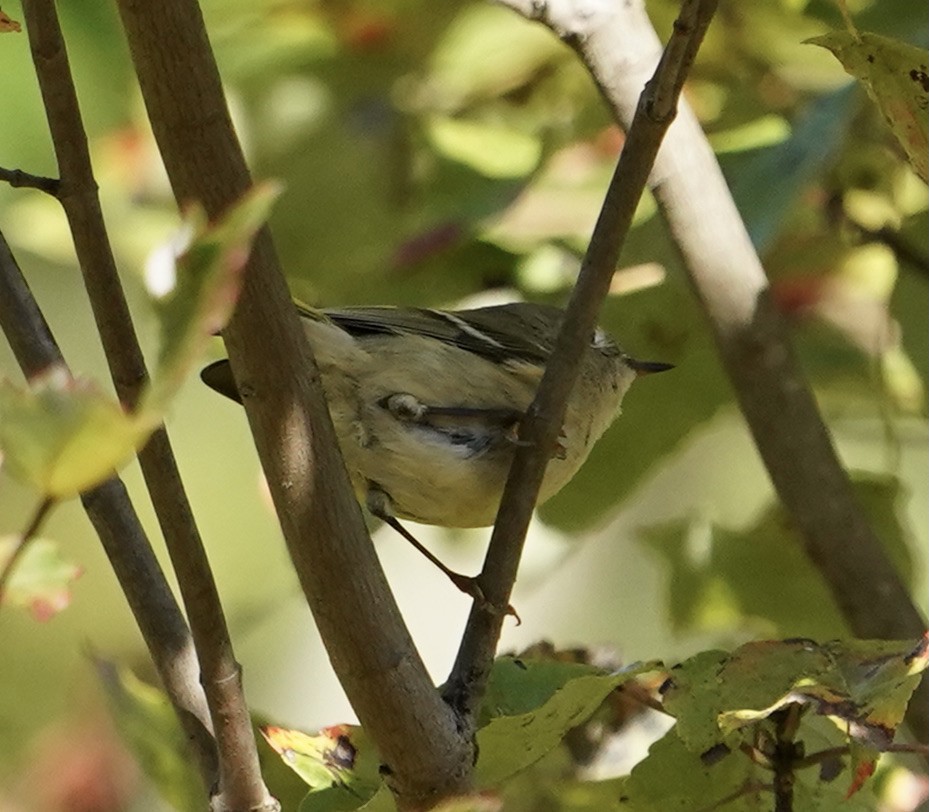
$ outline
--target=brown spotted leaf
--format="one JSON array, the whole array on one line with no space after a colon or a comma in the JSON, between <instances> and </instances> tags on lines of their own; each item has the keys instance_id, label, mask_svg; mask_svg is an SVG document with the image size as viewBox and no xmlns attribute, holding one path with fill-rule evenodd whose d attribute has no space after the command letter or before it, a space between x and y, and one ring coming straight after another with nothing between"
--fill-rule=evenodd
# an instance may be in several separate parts
<instances>
[{"instance_id":1,"label":"brown spotted leaf","mask_svg":"<svg viewBox=\"0 0 929 812\"><path fill-rule=\"evenodd\" d=\"M847 72L863 83L903 147L913 168L924 181L929 182L929 54L928 51L877 34L854 32L835 32L806 41L827 48L838 58Z\"/></svg>"}]
</instances>

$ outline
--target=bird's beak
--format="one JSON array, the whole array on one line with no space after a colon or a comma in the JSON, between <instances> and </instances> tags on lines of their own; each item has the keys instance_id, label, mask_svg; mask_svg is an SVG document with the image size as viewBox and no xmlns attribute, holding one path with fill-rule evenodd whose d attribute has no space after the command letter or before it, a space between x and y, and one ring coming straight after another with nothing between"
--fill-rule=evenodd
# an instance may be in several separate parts
<instances>
[{"instance_id":1,"label":"bird's beak","mask_svg":"<svg viewBox=\"0 0 929 812\"><path fill-rule=\"evenodd\" d=\"M673 364L663 362L647 361L642 361L627 357L625 360L626 364L639 376L656 373L675 368Z\"/></svg>"}]
</instances>

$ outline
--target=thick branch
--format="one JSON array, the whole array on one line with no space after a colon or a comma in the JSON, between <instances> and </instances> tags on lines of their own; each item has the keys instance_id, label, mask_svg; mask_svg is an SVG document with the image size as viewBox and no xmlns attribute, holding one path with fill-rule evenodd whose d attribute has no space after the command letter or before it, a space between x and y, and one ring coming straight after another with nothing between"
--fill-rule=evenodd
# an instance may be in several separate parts
<instances>
[{"instance_id":1,"label":"thick branch","mask_svg":"<svg viewBox=\"0 0 929 812\"><path fill-rule=\"evenodd\" d=\"M471 743L459 734L453 714L436 693L394 602L354 500L319 383L319 377L290 299L269 234L265 230L256 241L239 304L224 337L287 545L334 668L358 716L380 751L402 806L417 807L466 788L472 761ZM153 129L177 200L199 199L213 216L231 203L250 185L250 178L227 111L219 76L196 1L172 0L156 4L134 0L119 0L118 4Z\"/></svg>"},{"instance_id":2,"label":"thick branch","mask_svg":"<svg viewBox=\"0 0 929 812\"><path fill-rule=\"evenodd\" d=\"M240 668L235 659L219 597L197 527L180 478L166 431L161 427L139 453L139 462L167 545L190 622L219 755L219 782L213 808L236 810L276 809L261 778L252 726L242 690ZM80 265L117 394L126 405L134 405L147 378L147 374L114 261L102 215L86 137L53 0L28 0L22 7L61 178L58 195L68 219Z\"/></svg>"},{"instance_id":3,"label":"thick branch","mask_svg":"<svg viewBox=\"0 0 929 812\"><path fill-rule=\"evenodd\" d=\"M214 783L217 772L216 750L211 731L212 725L199 679L199 670L189 630L121 481L115 477L81 496L83 505L98 535L150 653L167 695L177 714L196 758L206 790ZM0 232L0 325L25 376L32 377L52 365L66 365L59 349L4 238Z\"/></svg>"},{"instance_id":4,"label":"thick branch","mask_svg":"<svg viewBox=\"0 0 929 812\"><path fill-rule=\"evenodd\" d=\"M691 109L684 103L656 161L650 182L708 319L743 412L778 495L800 530L807 552L823 576L854 633L862 638L907 639L921 636L926 624L860 508L789 343L784 324L770 297L766 277L713 154ZM618 122L627 128L633 120L638 92L659 56L659 42L641 2L599 4L591 14L589 4L560 0L539 4L524 0L508 3L541 20L576 48L610 105ZM908 718L919 738L926 739L929 685L924 681Z\"/></svg>"},{"instance_id":5,"label":"thick branch","mask_svg":"<svg viewBox=\"0 0 929 812\"><path fill-rule=\"evenodd\" d=\"M599 311L607 292L634 214L665 132L673 118L682 83L715 9L716 0L686 0L663 59L642 97L597 221L559 335L536 396L520 426L520 446L514 458L479 582L483 593L495 612L476 604L472 610L446 690L447 698L473 726L491 667L531 516L550 455L549 450L555 446L582 356L595 329Z\"/></svg>"}]
</instances>

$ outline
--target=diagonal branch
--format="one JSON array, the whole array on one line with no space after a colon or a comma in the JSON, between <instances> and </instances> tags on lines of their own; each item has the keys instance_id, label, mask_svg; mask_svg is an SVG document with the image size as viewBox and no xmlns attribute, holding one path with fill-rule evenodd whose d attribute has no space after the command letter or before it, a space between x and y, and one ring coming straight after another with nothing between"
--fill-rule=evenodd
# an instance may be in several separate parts
<instances>
[{"instance_id":1,"label":"diagonal branch","mask_svg":"<svg viewBox=\"0 0 929 812\"><path fill-rule=\"evenodd\" d=\"M596 326L597 316L606 295L637 206L663 138L674 116L680 89L716 7L716 0L686 0L660 65L643 93L595 227L553 352L535 398L520 426L520 444L509 475L479 582L486 599L497 611L474 605L444 694L472 727L490 670L522 551L524 539L549 457L548 449L554 448L582 355ZM543 6L533 2L532 9L539 10Z\"/></svg>"},{"instance_id":2,"label":"diagonal branch","mask_svg":"<svg viewBox=\"0 0 929 812\"><path fill-rule=\"evenodd\" d=\"M855 635L865 638L903 639L920 637L927 625L860 508L788 340L785 326L771 299L765 274L707 140L690 108L684 102L657 159L650 182L704 310L746 420L778 494L799 529L808 555L821 573ZM660 44L641 1L597 5L595 13L580 14L579 9L590 5L570 0L537 3L530 0L506 2L543 23L574 46L600 88L620 125L629 128L634 119L639 89L658 58ZM907 719L923 742L929 732L929 682L924 679Z\"/></svg>"},{"instance_id":3,"label":"diagonal branch","mask_svg":"<svg viewBox=\"0 0 929 812\"><path fill-rule=\"evenodd\" d=\"M235 659L215 582L182 484L166 431L161 427L139 453L140 465L164 536L188 614L219 754L219 779L214 809L276 809L262 781L251 723L242 688L240 668ZM58 194L68 220L82 273L117 393L123 403L133 406L148 376L116 268L100 206L85 133L57 15L53 0L28 0L22 5L33 58L61 176Z\"/></svg>"},{"instance_id":4,"label":"diagonal branch","mask_svg":"<svg viewBox=\"0 0 929 812\"><path fill-rule=\"evenodd\" d=\"M319 383L319 377L285 284L267 229L256 239L237 310L223 336L291 558L340 683L385 763L384 770L402 808L421 808L467 788L473 761L472 743L459 732L454 715L437 693L404 624L376 556L351 489ZM210 215L222 210L250 185L250 176L228 114L220 79L196 0L169 0L156 4L141 0L119 0L118 5L148 114L177 200L201 200Z\"/></svg>"},{"instance_id":5,"label":"diagonal branch","mask_svg":"<svg viewBox=\"0 0 929 812\"><path fill-rule=\"evenodd\" d=\"M206 790L216 781L217 759L210 717L199 681L199 672L190 632L121 481L115 477L82 495L83 505L97 533L149 651L167 695L177 714L195 756ZM52 365L65 366L65 361L6 241L0 232L0 325L25 376L30 378Z\"/></svg>"}]
</instances>

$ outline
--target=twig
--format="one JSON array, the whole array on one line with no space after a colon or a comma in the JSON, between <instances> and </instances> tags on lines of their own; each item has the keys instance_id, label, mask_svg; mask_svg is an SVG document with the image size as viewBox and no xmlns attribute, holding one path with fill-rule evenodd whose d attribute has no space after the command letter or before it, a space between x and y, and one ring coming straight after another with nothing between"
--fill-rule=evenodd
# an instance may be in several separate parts
<instances>
[{"instance_id":1,"label":"twig","mask_svg":"<svg viewBox=\"0 0 929 812\"><path fill-rule=\"evenodd\" d=\"M472 742L459 731L454 714L439 697L404 624L368 536L340 454L315 367L282 276L267 229L256 239L236 313L223 334L261 461L293 563L335 671L353 707L385 763L384 772L402 807L421 808L468 788L474 756ZM211 216L224 209L250 185L250 177L232 126L198 4L193 0L169 0L156 4L134 0L119 0L118 7L157 143L177 200L200 200Z\"/></svg>"},{"instance_id":2,"label":"twig","mask_svg":"<svg viewBox=\"0 0 929 812\"><path fill-rule=\"evenodd\" d=\"M46 193L57 198L60 187L60 180L36 175L16 169L12 170L0 167L0 180L15 188L33 188Z\"/></svg>"},{"instance_id":3,"label":"twig","mask_svg":"<svg viewBox=\"0 0 929 812\"><path fill-rule=\"evenodd\" d=\"M775 812L792 812L793 808L796 763L801 751L795 740L803 710L801 705L793 703L771 714L776 730L773 751L770 755L774 775L773 788L775 799Z\"/></svg>"},{"instance_id":4,"label":"twig","mask_svg":"<svg viewBox=\"0 0 929 812\"><path fill-rule=\"evenodd\" d=\"M600 307L606 295L629 227L664 135L671 121L682 82L716 7L716 0L686 0L662 61L641 99L591 238L561 330L534 401L520 425L519 444L504 491L498 516L478 583L488 603L499 610L493 613L477 603L472 609L445 691L446 700L460 713L468 730L473 728L491 668L504 617L516 575L526 533L550 453L548 449L554 448L583 351L594 331Z\"/></svg>"},{"instance_id":5,"label":"twig","mask_svg":"<svg viewBox=\"0 0 929 812\"><path fill-rule=\"evenodd\" d=\"M53 498L44 498L24 529L19 535L11 555L0 569L0 610L2 608L6 586L19 559L28 547L29 543L36 535L55 502Z\"/></svg>"},{"instance_id":6,"label":"twig","mask_svg":"<svg viewBox=\"0 0 929 812\"><path fill-rule=\"evenodd\" d=\"M789 343L784 323L772 300L765 274L699 123L685 101L656 160L650 183L703 307L746 420L778 494L800 532L807 553L824 578L855 635L864 638L904 639L921 637L927 625L862 512ZM526 9L574 46L601 89L619 124L628 128L635 115L639 91L657 58L660 44L640 1L591 5L563 0L514 0L506 4ZM924 678L909 706L907 720L920 741L929 738L929 682ZM594 12L581 15L579 6Z\"/></svg>"},{"instance_id":7,"label":"twig","mask_svg":"<svg viewBox=\"0 0 929 812\"><path fill-rule=\"evenodd\" d=\"M98 535L150 653L165 690L193 750L206 790L216 781L217 759L211 721L199 679L199 673L190 632L121 481L115 477L82 495L82 503ZM60 351L4 238L0 232L0 325L25 376L32 377L51 365L66 366Z\"/></svg>"},{"instance_id":8,"label":"twig","mask_svg":"<svg viewBox=\"0 0 929 812\"><path fill-rule=\"evenodd\" d=\"M212 573L181 481L166 432L161 427L139 453L139 462L168 548L189 619L215 735L219 761L219 781L212 802L214 810L274 810L279 808L262 781L253 730L242 690L240 668L235 659ZM115 266L100 206L85 132L53 0L27 0L23 5L24 18L61 177L60 199L68 219L78 259L117 394L129 407L135 403L148 376Z\"/></svg>"}]
</instances>

